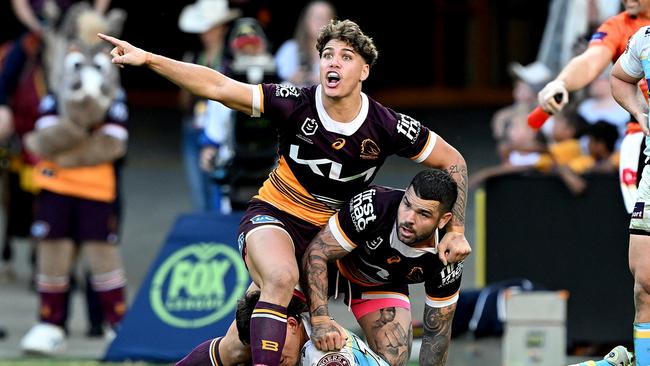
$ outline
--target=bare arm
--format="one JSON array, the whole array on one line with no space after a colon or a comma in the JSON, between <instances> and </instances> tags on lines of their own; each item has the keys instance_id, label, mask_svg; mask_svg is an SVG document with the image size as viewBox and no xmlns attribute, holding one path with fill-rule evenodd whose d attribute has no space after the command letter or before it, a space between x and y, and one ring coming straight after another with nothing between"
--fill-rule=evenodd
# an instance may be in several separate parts
<instances>
[{"instance_id":1,"label":"bare arm","mask_svg":"<svg viewBox=\"0 0 650 366\"><path fill-rule=\"evenodd\" d=\"M566 89L570 92L582 89L594 80L605 70L612 60L612 54L609 48L602 46L594 46L588 48L581 54L575 57L565 66L556 79L565 83Z\"/></svg>"},{"instance_id":2,"label":"bare arm","mask_svg":"<svg viewBox=\"0 0 650 366\"><path fill-rule=\"evenodd\" d=\"M456 201L452 209L453 217L446 226L446 233L438 245L438 254L440 259L445 265L449 262L457 262L465 259L471 252L471 248L464 235L465 229L465 215L468 187L468 177L467 166L464 158L458 151L439 136L438 136L433 150L423 163L427 166L446 170L457 183L458 193Z\"/></svg>"},{"instance_id":3,"label":"bare arm","mask_svg":"<svg viewBox=\"0 0 650 366\"><path fill-rule=\"evenodd\" d=\"M23 25L33 32L40 33L42 29L41 25L34 12L28 0L12 0L12 7L14 12L16 16Z\"/></svg>"},{"instance_id":4,"label":"bare arm","mask_svg":"<svg viewBox=\"0 0 650 366\"><path fill-rule=\"evenodd\" d=\"M423 320L424 326L424 333L419 358L419 365L445 365L447 358L451 335L451 327L454 314L456 307L456 303L442 308L435 308L425 304L424 316Z\"/></svg>"},{"instance_id":5,"label":"bare arm","mask_svg":"<svg viewBox=\"0 0 650 366\"><path fill-rule=\"evenodd\" d=\"M312 330L311 339L319 350L339 350L344 344L343 335L338 328L336 323L330 319L328 309L328 274L327 263L343 257L349 253L336 241L331 232L328 225L312 240L303 257L303 272L306 284L304 287L306 291L310 306Z\"/></svg>"},{"instance_id":6,"label":"bare arm","mask_svg":"<svg viewBox=\"0 0 650 366\"><path fill-rule=\"evenodd\" d=\"M538 101L540 106L546 111L552 113L556 113L562 109L568 102L568 93L577 90L582 89L598 77L610 63L613 55L607 47L603 46L595 46L587 48L582 54L575 57L569 62L555 79L547 84L538 94ZM559 102L554 98L558 93L563 97Z\"/></svg>"},{"instance_id":7,"label":"bare arm","mask_svg":"<svg viewBox=\"0 0 650 366\"><path fill-rule=\"evenodd\" d=\"M650 131L648 128L647 117L644 113L643 104L639 101L638 94L638 83L640 78L631 77L624 71L619 62L616 62L611 72L610 79L612 94L616 101L633 116L634 116L639 123L643 131L646 136L650 135Z\"/></svg>"},{"instance_id":8,"label":"bare arm","mask_svg":"<svg viewBox=\"0 0 650 366\"><path fill-rule=\"evenodd\" d=\"M98 37L116 46L110 53L113 57L112 62L119 65L130 65L135 66L146 65L154 71L184 89L195 95L220 102L228 107L250 115L253 111L253 86L236 81L210 68L194 64L179 61L160 55L156 55L136 47L127 42L107 35L99 34Z\"/></svg>"}]
</instances>

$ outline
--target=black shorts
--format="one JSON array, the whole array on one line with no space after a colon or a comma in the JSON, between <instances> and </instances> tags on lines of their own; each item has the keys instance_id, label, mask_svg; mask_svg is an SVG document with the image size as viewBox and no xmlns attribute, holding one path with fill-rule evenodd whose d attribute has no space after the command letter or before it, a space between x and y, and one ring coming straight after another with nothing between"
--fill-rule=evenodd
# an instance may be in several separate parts
<instances>
[{"instance_id":1,"label":"black shorts","mask_svg":"<svg viewBox=\"0 0 650 366\"><path fill-rule=\"evenodd\" d=\"M287 232L293 242L296 258L299 264L307 247L321 228L285 212L264 201L254 199L251 200L247 209L240 222L238 236L238 241L239 247L243 259L246 255L246 239L250 233L261 227L268 226L275 226Z\"/></svg>"},{"instance_id":2,"label":"black shorts","mask_svg":"<svg viewBox=\"0 0 650 366\"><path fill-rule=\"evenodd\" d=\"M81 198L58 194L47 190L42 190L36 199L36 208L35 219L31 229L32 236L38 239L59 239L68 238L80 243L86 241L102 241L112 243L118 243L117 217L114 204L110 202L95 201Z\"/></svg>"}]
</instances>

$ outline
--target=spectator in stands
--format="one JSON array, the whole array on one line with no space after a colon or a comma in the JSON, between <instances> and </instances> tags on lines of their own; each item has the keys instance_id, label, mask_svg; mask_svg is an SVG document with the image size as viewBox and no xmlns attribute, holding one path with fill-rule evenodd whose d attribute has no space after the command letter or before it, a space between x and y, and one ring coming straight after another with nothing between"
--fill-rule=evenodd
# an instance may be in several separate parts
<instances>
[{"instance_id":1,"label":"spectator in stands","mask_svg":"<svg viewBox=\"0 0 650 366\"><path fill-rule=\"evenodd\" d=\"M628 112L617 104L611 94L609 79L609 74L610 70L609 68L588 86L589 91L588 97L578 104L578 112L590 125L600 121L605 121L617 127L620 139L616 141L616 148L618 148L626 131L628 122L630 121L630 116ZM586 147L586 138L583 146Z\"/></svg>"},{"instance_id":2,"label":"spectator in stands","mask_svg":"<svg viewBox=\"0 0 650 366\"><path fill-rule=\"evenodd\" d=\"M203 132L208 120L212 118L229 118L229 114L224 117L219 111L219 106L209 104L207 99L195 97L185 91L181 91L181 104L185 111L182 124L182 146L185 169L194 209L201 211L212 211L219 212L221 208L221 194L219 185L210 179L209 174L201 170L201 149L206 143L203 139ZM227 62L225 54L227 49L226 40L230 22L239 17L241 13L239 9L229 9L227 0L197 0L197 2L186 6L182 11L179 18L179 28L184 32L188 33L199 34L201 40L202 48L199 52L187 52L183 58L186 61L209 67L222 72Z\"/></svg>"},{"instance_id":3,"label":"spectator in stands","mask_svg":"<svg viewBox=\"0 0 650 366\"><path fill-rule=\"evenodd\" d=\"M526 66L516 63L510 64L510 69L513 79L513 104L499 109L494 115L491 124L493 136L497 142L497 150L502 161L507 161L510 152L512 148L512 143L509 139L508 129L512 124L517 122L526 124L524 120L515 116L527 114L534 108L536 101L536 94L543 84L549 80L551 76L550 71L546 66L539 62L534 63Z\"/></svg>"},{"instance_id":4,"label":"spectator in stands","mask_svg":"<svg viewBox=\"0 0 650 366\"><path fill-rule=\"evenodd\" d=\"M600 172L604 173L617 171L620 157L615 147L619 135L617 127L605 121L600 121L588 126L585 134L588 140L588 154L583 154L569 162L569 166L572 171L580 174L590 172Z\"/></svg>"},{"instance_id":5,"label":"spectator in stands","mask_svg":"<svg viewBox=\"0 0 650 366\"><path fill-rule=\"evenodd\" d=\"M299 87L309 86L318 84L319 80L319 54L315 47L317 38L320 31L336 14L333 5L326 1L321 0L317 0L308 4L303 10L298 20L293 38L286 41L281 45L276 54L276 63L278 66L278 74L281 80L288 82Z\"/></svg>"}]
</instances>

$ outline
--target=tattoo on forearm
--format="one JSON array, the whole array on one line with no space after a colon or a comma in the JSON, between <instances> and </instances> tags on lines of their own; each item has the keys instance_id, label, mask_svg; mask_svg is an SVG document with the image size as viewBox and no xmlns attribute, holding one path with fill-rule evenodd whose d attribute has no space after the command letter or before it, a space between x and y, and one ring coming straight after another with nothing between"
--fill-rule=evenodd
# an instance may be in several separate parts
<instances>
[{"instance_id":1,"label":"tattoo on forearm","mask_svg":"<svg viewBox=\"0 0 650 366\"><path fill-rule=\"evenodd\" d=\"M436 308L426 305L424 313L424 334L419 359L420 365L433 365L438 366L445 365L447 359L449 346L451 335L451 326L456 304L441 308Z\"/></svg>"},{"instance_id":2,"label":"tattoo on forearm","mask_svg":"<svg viewBox=\"0 0 650 366\"><path fill-rule=\"evenodd\" d=\"M312 316L328 315L328 272L327 265L329 260L333 260L341 257L348 253L336 242L328 228L326 228L314 238L304 254L303 262L304 286L310 305L310 312Z\"/></svg>"},{"instance_id":3,"label":"tattoo on forearm","mask_svg":"<svg viewBox=\"0 0 650 366\"><path fill-rule=\"evenodd\" d=\"M456 181L458 189L458 193L456 202L452 210L453 215L452 222L452 226L464 226L465 222L465 213L468 185L468 174L466 165L459 165L455 164L450 166L447 170Z\"/></svg>"}]
</instances>

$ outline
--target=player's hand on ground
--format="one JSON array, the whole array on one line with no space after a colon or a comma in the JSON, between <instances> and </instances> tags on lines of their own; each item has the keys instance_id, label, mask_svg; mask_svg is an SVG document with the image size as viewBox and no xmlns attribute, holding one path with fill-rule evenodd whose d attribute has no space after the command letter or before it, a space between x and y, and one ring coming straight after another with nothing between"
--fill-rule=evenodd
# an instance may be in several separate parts
<instances>
[{"instance_id":1,"label":"player's hand on ground","mask_svg":"<svg viewBox=\"0 0 650 366\"><path fill-rule=\"evenodd\" d=\"M461 261L468 257L472 250L464 234L452 231L448 231L437 246L438 251L438 255L443 264L454 263Z\"/></svg>"},{"instance_id":2,"label":"player's hand on ground","mask_svg":"<svg viewBox=\"0 0 650 366\"><path fill-rule=\"evenodd\" d=\"M325 352L330 351L336 351L341 349L347 341L347 334L337 322L328 316L312 316L311 321L312 326L311 341L316 347L318 349Z\"/></svg>"},{"instance_id":3,"label":"player's hand on ground","mask_svg":"<svg viewBox=\"0 0 650 366\"><path fill-rule=\"evenodd\" d=\"M560 111L568 102L568 92L564 82L557 80L553 80L547 84L538 94L538 103L545 111L549 113L554 114ZM562 96L559 102L554 98L558 94Z\"/></svg>"},{"instance_id":4,"label":"player's hand on ground","mask_svg":"<svg viewBox=\"0 0 650 366\"><path fill-rule=\"evenodd\" d=\"M114 46L110 53L113 58L112 62L119 66L129 65L134 66L139 66L145 64L150 56L148 52L136 47L125 41L104 34L98 33L99 38L108 42Z\"/></svg>"}]
</instances>

